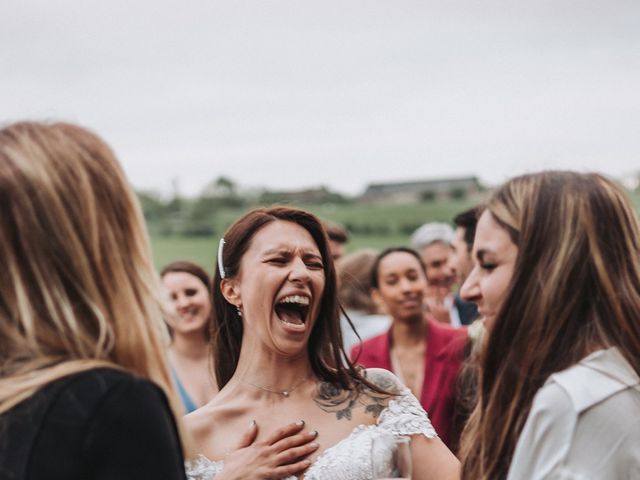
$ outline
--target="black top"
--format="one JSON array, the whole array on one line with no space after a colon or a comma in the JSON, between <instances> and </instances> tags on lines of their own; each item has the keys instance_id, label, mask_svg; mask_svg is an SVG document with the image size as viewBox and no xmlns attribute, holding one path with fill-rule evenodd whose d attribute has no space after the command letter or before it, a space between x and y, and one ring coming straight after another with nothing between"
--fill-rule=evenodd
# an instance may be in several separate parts
<instances>
[{"instance_id":1,"label":"black top","mask_svg":"<svg viewBox=\"0 0 640 480\"><path fill-rule=\"evenodd\" d=\"M467 302L461 299L458 293L454 297L454 304L458 311L459 316L461 325L469 325L478 318L478 313L476 304L472 302Z\"/></svg>"},{"instance_id":2,"label":"black top","mask_svg":"<svg viewBox=\"0 0 640 480\"><path fill-rule=\"evenodd\" d=\"M0 480L129 480L152 479L185 480L184 462L175 421L163 391L156 385L123 372L107 369L95 369L66 377L52 383L12 409L0 416Z\"/></svg>"}]
</instances>

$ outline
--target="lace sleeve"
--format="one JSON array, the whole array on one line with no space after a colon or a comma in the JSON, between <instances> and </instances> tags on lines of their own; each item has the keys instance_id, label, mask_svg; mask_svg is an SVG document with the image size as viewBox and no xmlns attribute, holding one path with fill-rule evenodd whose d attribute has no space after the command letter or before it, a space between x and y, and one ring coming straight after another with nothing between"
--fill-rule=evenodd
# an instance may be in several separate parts
<instances>
[{"instance_id":1,"label":"lace sleeve","mask_svg":"<svg viewBox=\"0 0 640 480\"><path fill-rule=\"evenodd\" d=\"M433 438L438 436L430 421L427 414L411 391L405 387L399 395L390 401L388 407L382 412L378 421L379 427L394 435L408 435L421 434L428 438Z\"/></svg>"},{"instance_id":2,"label":"lace sleeve","mask_svg":"<svg viewBox=\"0 0 640 480\"><path fill-rule=\"evenodd\" d=\"M198 455L194 460L189 460L185 462L185 467L188 480L213 480L217 474L222 471L224 463L223 461L212 461L202 455Z\"/></svg>"}]
</instances>

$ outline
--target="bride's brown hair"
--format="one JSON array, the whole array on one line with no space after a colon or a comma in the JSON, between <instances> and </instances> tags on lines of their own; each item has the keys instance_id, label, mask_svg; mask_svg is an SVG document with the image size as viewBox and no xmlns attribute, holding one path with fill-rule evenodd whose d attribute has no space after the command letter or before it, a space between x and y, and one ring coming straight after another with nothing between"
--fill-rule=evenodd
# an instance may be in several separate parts
<instances>
[{"instance_id":1,"label":"bride's brown hair","mask_svg":"<svg viewBox=\"0 0 640 480\"><path fill-rule=\"evenodd\" d=\"M317 321L315 323L309 340L308 351L313 373L320 379L340 386L348 391L363 384L376 391L383 392L380 388L368 382L360 370L353 365L343 349L340 327L340 316L341 308L338 301L336 275L329 249L327 236L319 219L312 214L303 210L286 207L272 207L252 210L232 224L224 235L224 246L221 259L223 264L217 266L213 282L214 320L212 333L215 371L219 388L223 387L233 375L238 363L243 332L242 323L238 317L235 306L226 301L220 290L221 267L226 278L233 277L238 273L242 257L248 249L255 234L267 225L276 221L287 221L299 225L309 232L319 249L323 262L325 285Z\"/></svg>"},{"instance_id":2,"label":"bride's brown hair","mask_svg":"<svg viewBox=\"0 0 640 480\"><path fill-rule=\"evenodd\" d=\"M574 364L596 348L616 346L636 372L640 373L640 231L637 217L625 192L616 184L602 175L551 171L517 177L507 182L494 193L486 207L491 215L509 234L518 251L514 273L501 308L490 331L481 359L481 377L479 382L478 403L464 432L462 443L463 480L498 480L506 477L518 438L529 413L534 396L550 375Z\"/></svg>"}]
</instances>

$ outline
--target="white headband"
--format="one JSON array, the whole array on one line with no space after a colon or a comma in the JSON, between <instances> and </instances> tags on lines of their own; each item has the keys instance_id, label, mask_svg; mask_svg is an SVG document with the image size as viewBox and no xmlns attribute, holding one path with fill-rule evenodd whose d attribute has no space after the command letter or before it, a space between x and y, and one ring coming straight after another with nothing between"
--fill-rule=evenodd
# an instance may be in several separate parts
<instances>
[{"instance_id":1,"label":"white headband","mask_svg":"<svg viewBox=\"0 0 640 480\"><path fill-rule=\"evenodd\" d=\"M225 243L225 242L224 238L221 238L219 242L218 251L218 267L220 275L220 276L223 280L225 277L225 271L223 263L223 251Z\"/></svg>"}]
</instances>

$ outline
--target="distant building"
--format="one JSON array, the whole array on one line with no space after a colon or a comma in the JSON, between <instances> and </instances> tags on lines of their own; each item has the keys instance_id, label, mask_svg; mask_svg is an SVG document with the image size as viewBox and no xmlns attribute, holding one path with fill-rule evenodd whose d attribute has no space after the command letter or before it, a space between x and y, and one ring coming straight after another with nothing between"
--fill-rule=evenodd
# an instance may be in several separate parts
<instances>
[{"instance_id":1,"label":"distant building","mask_svg":"<svg viewBox=\"0 0 640 480\"><path fill-rule=\"evenodd\" d=\"M375 203L379 202L392 203L413 203L434 198L461 197L478 193L482 191L482 187L477 177L474 176L470 177L463 177L414 181L370 184L359 198L360 201Z\"/></svg>"}]
</instances>

